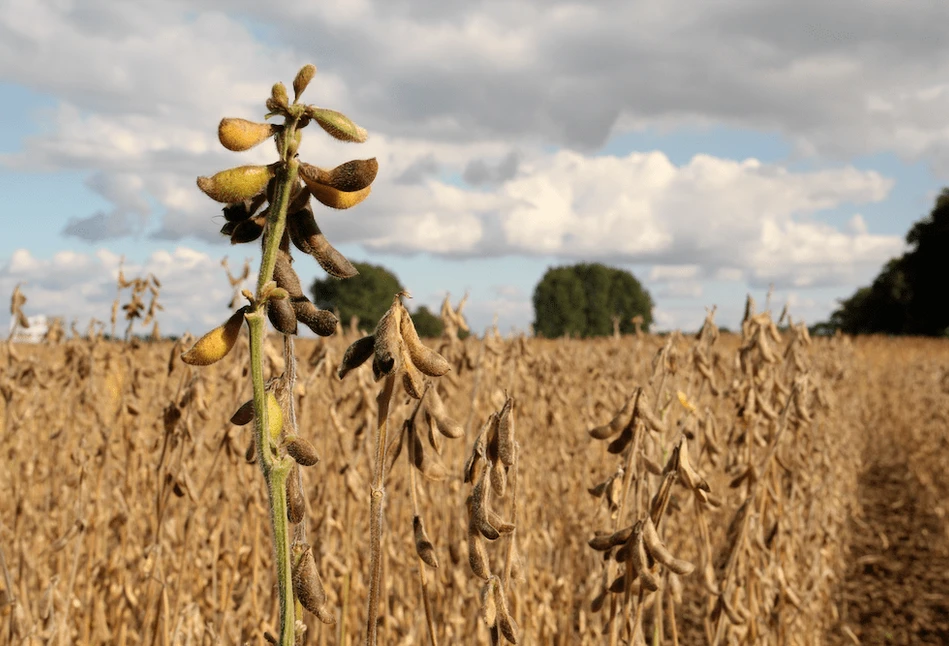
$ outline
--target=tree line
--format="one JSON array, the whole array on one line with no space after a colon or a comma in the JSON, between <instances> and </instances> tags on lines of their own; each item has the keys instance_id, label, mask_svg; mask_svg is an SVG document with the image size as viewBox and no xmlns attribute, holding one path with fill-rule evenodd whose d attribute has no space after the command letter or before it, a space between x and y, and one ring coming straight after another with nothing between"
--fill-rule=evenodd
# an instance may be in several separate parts
<instances>
[{"instance_id":1,"label":"tree line","mask_svg":"<svg viewBox=\"0 0 949 646\"><path fill-rule=\"evenodd\" d=\"M646 332L652 322L653 302L648 292L630 272L597 263L550 268L535 287L533 298L535 316L533 327L535 335L551 338L563 336L588 337L610 335L616 329L621 333L632 333L637 325ZM314 281L311 287L314 302L321 307L337 311L344 326L354 317L358 317L360 329L370 332L389 306L394 295L405 290L396 275L384 267L365 263L353 263L360 274L345 281L328 278ZM410 313L421 337L436 337L442 335L443 323L424 304Z\"/></svg>"},{"instance_id":2,"label":"tree line","mask_svg":"<svg viewBox=\"0 0 949 646\"><path fill-rule=\"evenodd\" d=\"M905 239L910 248L900 256L888 261L871 284L860 288L848 298L842 299L828 321L814 326L817 333L829 333L837 330L850 334L868 334L873 333L899 335L944 336L949 335L949 300L946 296L944 280L949 276L949 189L943 189L929 215L913 224Z\"/></svg>"}]
</instances>

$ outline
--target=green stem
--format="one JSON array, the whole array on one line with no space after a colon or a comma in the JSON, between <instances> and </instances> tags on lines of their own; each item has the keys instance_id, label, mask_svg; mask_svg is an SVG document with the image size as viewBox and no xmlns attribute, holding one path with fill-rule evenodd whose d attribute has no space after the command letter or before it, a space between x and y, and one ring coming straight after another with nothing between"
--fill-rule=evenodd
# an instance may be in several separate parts
<instances>
[{"instance_id":1,"label":"green stem","mask_svg":"<svg viewBox=\"0 0 949 646\"><path fill-rule=\"evenodd\" d=\"M260 299L264 285L272 280L279 245L285 230L287 211L289 205L291 192L297 181L299 165L298 160L294 157L284 160L276 172L275 194L270 209L267 222L267 235L258 278L256 297ZM285 139L294 137L296 122L287 123L285 131ZM285 145L282 150L287 151Z\"/></svg>"},{"instance_id":2,"label":"green stem","mask_svg":"<svg viewBox=\"0 0 949 646\"><path fill-rule=\"evenodd\" d=\"M268 485L275 552L275 562L280 605L279 619L280 631L280 646L293 646L295 641L295 602L293 594L287 509L286 483L291 470L290 459L284 458L272 467Z\"/></svg>"},{"instance_id":3,"label":"green stem","mask_svg":"<svg viewBox=\"0 0 949 646\"><path fill-rule=\"evenodd\" d=\"M287 512L286 483L291 467L288 458L276 458L269 431L266 385L263 372L263 347L265 328L265 302L263 298L263 287L272 280L276 257L285 227L290 195L293 187L297 181L298 161L289 156L287 142L293 139L297 121L288 119L280 145L282 163L277 167L275 191L267 222L267 234L264 244L258 279L256 298L251 311L245 315L249 330L251 371L255 416L255 433L258 461L267 486L270 508L279 599L279 646L295 646L295 608L292 584L290 548Z\"/></svg>"},{"instance_id":4,"label":"green stem","mask_svg":"<svg viewBox=\"0 0 949 646\"><path fill-rule=\"evenodd\" d=\"M265 382L263 374L263 338L265 326L264 314L262 308L258 308L245 315L249 330L249 337L251 369L255 415L255 439L258 459L263 476L269 485L271 470L274 458L269 433L269 424Z\"/></svg>"}]
</instances>

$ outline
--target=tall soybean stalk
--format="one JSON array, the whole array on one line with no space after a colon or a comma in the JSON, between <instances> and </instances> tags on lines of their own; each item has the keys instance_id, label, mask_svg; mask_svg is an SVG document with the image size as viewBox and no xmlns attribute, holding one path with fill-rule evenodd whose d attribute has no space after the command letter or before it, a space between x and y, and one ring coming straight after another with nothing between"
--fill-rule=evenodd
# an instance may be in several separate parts
<instances>
[{"instance_id":1,"label":"tall soybean stalk","mask_svg":"<svg viewBox=\"0 0 949 646\"><path fill-rule=\"evenodd\" d=\"M292 267L291 242L299 251L313 256L327 273L340 279L357 275L354 266L329 244L316 224L309 197L333 209L354 207L369 195L378 167L375 159L351 161L332 169L323 169L300 161L297 156L303 128L314 121L338 141L365 142L367 133L339 112L300 103L300 97L317 70L310 64L300 70L293 82L294 98L291 104L285 85L276 83L266 104L268 117L283 117L283 124L260 123L226 117L219 125L219 141L230 151L244 151L273 138L280 159L269 165L238 166L197 180L198 187L211 198L226 205L223 210L227 221L221 231L237 244L261 239L262 253L256 292L243 291L249 303L235 312L224 324L202 336L181 358L190 365L203 366L219 361L233 348L245 321L249 332L253 400L236 411L231 421L240 425L254 420L256 458L267 486L274 543L275 564L279 604L279 637L275 641L281 646L292 646L303 639L304 624L296 622L296 600L328 625L336 621L325 605L326 597L302 523L305 508L300 485L299 466L312 466L319 460L312 445L297 434L290 383L293 373L292 335L296 334L299 321L321 336L334 334L338 321L332 313L317 308L303 293L299 278ZM265 379L263 367L265 316L284 337L288 363L286 374ZM297 525L292 542L287 521Z\"/></svg>"}]
</instances>

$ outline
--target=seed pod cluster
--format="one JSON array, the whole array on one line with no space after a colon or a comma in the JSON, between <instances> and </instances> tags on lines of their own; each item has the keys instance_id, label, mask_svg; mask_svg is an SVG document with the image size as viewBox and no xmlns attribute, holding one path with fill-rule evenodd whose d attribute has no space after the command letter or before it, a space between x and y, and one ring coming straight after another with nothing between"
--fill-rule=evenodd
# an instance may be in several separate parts
<instances>
[{"instance_id":1,"label":"seed pod cluster","mask_svg":"<svg viewBox=\"0 0 949 646\"><path fill-rule=\"evenodd\" d=\"M605 440L613 438L608 447L608 452L612 454L622 454L633 441L637 423L641 423L644 427L661 434L667 432L668 426L650 407L648 396L644 389L639 387L616 414L609 423L593 428L589 432L590 436L599 440Z\"/></svg>"},{"instance_id":2,"label":"seed pod cluster","mask_svg":"<svg viewBox=\"0 0 949 646\"><path fill-rule=\"evenodd\" d=\"M627 572L613 580L608 589L613 593L623 593L636 579L643 589L651 591L659 590L660 580L658 575L654 570L654 563L659 563L678 575L687 575L694 571L694 566L691 562L675 557L660 538L651 517L647 515L644 519L611 534L599 533L589 541L589 546L598 551L606 552L608 558L611 554L617 562L629 564ZM613 548L619 548L614 554Z\"/></svg>"},{"instance_id":3,"label":"seed pod cluster","mask_svg":"<svg viewBox=\"0 0 949 646\"><path fill-rule=\"evenodd\" d=\"M284 159L269 165L241 165L197 180L198 187L214 200L224 203L225 223L221 230L234 244L251 242L267 235L271 219L279 215L276 210L278 169L292 162L299 147L302 128L315 121L335 138L357 142L365 141L366 133L341 113L312 106L295 106L317 71L313 65L305 65L297 74L293 82L294 106L292 110L286 87L281 83L275 84L267 104L269 116L280 115L288 119L283 126L225 117L219 124L218 135L223 146L233 151L246 151L272 137ZM358 274L353 265L326 240L316 223L310 203L310 196L333 208L350 208L367 198L378 171L378 162L374 158L347 162L329 170L304 162L297 162L296 181L286 189L290 191L286 204L286 228L280 245L284 255L284 279L291 274L299 287L299 281L290 267L289 244L314 257L326 272L337 278L347 278ZM268 317L275 328L286 336L296 334L300 322L322 337L331 335L339 324L333 314L318 308L299 290L288 289L290 299L269 299L266 304Z\"/></svg>"},{"instance_id":4,"label":"seed pod cluster","mask_svg":"<svg viewBox=\"0 0 949 646\"><path fill-rule=\"evenodd\" d=\"M508 522L491 506L492 498L503 502L505 497L510 498L512 513L516 513L516 487L507 485L509 479L516 481L519 446L516 441L514 420L515 400L508 395L500 411L491 414L482 426L473 443L472 449L464 467L464 481L473 485L466 502L468 517L467 538L470 568L474 574L485 582L481 592L482 616L492 633L502 635L509 643L518 644L518 628L508 609L504 586L517 577L513 571L516 558L515 534L516 518ZM497 542L504 536L508 537L507 547L510 557L511 571L500 577L491 572L488 544Z\"/></svg>"},{"instance_id":5,"label":"seed pod cluster","mask_svg":"<svg viewBox=\"0 0 949 646\"><path fill-rule=\"evenodd\" d=\"M372 369L376 381L389 374L401 374L403 386L407 394L416 399L421 399L425 391L423 375L434 377L444 376L450 369L450 364L443 356L422 344L410 315L401 300L402 294L397 294L390 307L380 320L373 334L359 339L347 348L337 374L341 380L350 372L372 358ZM457 428L445 424L445 435L457 434Z\"/></svg>"}]
</instances>

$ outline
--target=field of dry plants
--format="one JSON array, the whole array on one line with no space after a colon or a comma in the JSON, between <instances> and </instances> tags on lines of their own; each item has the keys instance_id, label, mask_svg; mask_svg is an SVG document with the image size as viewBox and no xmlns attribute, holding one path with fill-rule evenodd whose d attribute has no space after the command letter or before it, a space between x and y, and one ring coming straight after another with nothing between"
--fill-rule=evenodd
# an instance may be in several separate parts
<instances>
[{"instance_id":1,"label":"field of dry plants","mask_svg":"<svg viewBox=\"0 0 949 646\"><path fill-rule=\"evenodd\" d=\"M453 365L419 403L397 388L392 407L379 637L384 645L433 643L450 644L491 644L488 624L517 644L940 644L949 642L949 470L949 344L936 340L809 338L802 326L781 327L751 310L739 335L719 335L710 318L699 335L637 336L580 341L498 337L431 341ZM0 642L14 644L265 644L264 632L275 632L276 608L267 495L248 446L253 425L233 425L236 404L251 398L245 337L226 360L199 370L178 360L190 343L122 343L77 336L42 345L9 344L0 349L0 567ZM344 351L358 337L341 332L332 338L297 341L296 414L300 433L315 446L320 462L305 469L302 495L309 538L335 626L305 614L308 644L358 644L365 623L369 565L369 503L378 387L366 367L336 377ZM268 374L284 369L282 340L268 338Z\"/></svg>"}]
</instances>

